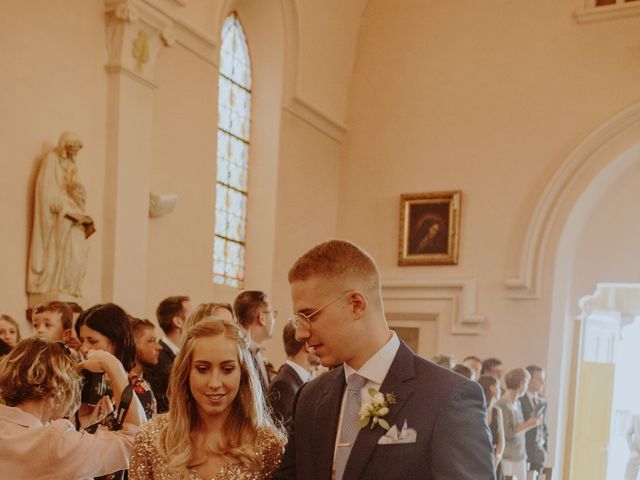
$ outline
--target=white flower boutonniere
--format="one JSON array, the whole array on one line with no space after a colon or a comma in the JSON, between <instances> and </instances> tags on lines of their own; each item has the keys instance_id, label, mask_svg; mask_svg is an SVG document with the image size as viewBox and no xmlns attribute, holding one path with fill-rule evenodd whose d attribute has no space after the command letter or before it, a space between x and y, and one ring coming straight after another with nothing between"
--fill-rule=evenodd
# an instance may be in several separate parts
<instances>
[{"instance_id":1,"label":"white flower boutonniere","mask_svg":"<svg viewBox=\"0 0 640 480\"><path fill-rule=\"evenodd\" d=\"M363 428L370 425L371 430L378 424L387 431L390 427L389 423L384 418L389 412L389 407L396 403L395 395L391 393L384 394L372 388L368 389L369 400L363 403L359 412L360 419L358 427Z\"/></svg>"}]
</instances>

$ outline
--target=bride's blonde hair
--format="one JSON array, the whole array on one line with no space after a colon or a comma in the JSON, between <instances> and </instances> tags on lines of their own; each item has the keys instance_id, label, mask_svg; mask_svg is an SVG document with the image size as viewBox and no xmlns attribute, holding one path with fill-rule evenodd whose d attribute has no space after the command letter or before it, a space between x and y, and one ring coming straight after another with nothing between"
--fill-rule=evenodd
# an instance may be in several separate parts
<instances>
[{"instance_id":1,"label":"bride's blonde hair","mask_svg":"<svg viewBox=\"0 0 640 480\"><path fill-rule=\"evenodd\" d=\"M265 427L275 428L268 411L256 370L250 358L249 341L245 332L236 324L221 320L203 319L187 331L182 340L182 346L173 364L169 382L168 395L170 406L167 423L160 431L158 442L159 452L167 459L169 468L177 475L188 478L187 468L201 463L206 452L215 453L242 463L252 468L260 468L261 461L254 448L258 429ZM190 390L189 381L195 345L201 338L223 335L237 343L239 364L241 373L239 390L231 406L231 410L223 425L224 439L213 439L195 449L192 435L199 422L195 400Z\"/></svg>"}]
</instances>

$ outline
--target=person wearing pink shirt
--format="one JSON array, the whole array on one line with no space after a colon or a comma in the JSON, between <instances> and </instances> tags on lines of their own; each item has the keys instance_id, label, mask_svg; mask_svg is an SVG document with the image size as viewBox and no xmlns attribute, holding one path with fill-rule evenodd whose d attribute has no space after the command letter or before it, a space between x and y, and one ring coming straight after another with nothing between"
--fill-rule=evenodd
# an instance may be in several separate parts
<instances>
[{"instance_id":1,"label":"person wearing pink shirt","mask_svg":"<svg viewBox=\"0 0 640 480\"><path fill-rule=\"evenodd\" d=\"M82 377L78 372L83 369L95 372L105 372L111 378L115 401L118 406L122 396L127 396L128 378L122 364L111 354L98 350L89 352L87 360L77 364L64 344L31 337L20 342L0 363L0 396L4 405L0 405L0 470L3 478L72 479L86 479L128 468L133 441L144 415L137 397L133 394L130 406L124 415L122 427L119 431L107 431L99 430L94 434L76 430L73 424L65 418L74 414L80 405Z\"/></svg>"}]
</instances>

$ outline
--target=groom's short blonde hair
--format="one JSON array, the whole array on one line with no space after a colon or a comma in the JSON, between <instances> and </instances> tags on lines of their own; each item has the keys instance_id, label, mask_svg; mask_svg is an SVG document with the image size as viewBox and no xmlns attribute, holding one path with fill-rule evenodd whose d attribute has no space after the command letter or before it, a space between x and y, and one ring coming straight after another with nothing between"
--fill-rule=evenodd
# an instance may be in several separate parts
<instances>
[{"instance_id":1,"label":"groom's short blonde hair","mask_svg":"<svg viewBox=\"0 0 640 480\"><path fill-rule=\"evenodd\" d=\"M314 247L299 258L290 270L288 276L289 282L304 281L312 277L319 277L327 279L333 279L354 277L368 281L371 287L379 288L379 272L374 260L367 252L351 242L339 240L332 240L320 244Z\"/></svg>"}]
</instances>

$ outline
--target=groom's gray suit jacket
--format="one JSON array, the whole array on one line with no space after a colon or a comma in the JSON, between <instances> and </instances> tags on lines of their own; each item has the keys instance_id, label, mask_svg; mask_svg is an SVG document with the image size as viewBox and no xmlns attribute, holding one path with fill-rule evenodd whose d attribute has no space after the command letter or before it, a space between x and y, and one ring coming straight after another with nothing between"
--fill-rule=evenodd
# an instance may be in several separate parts
<instances>
[{"instance_id":1,"label":"groom's gray suit jacket","mask_svg":"<svg viewBox=\"0 0 640 480\"><path fill-rule=\"evenodd\" d=\"M483 394L479 385L419 357L402 343L380 389L384 393L394 393L397 403L392 405L385 420L401 429L406 419L407 427L417 431L416 443L378 445L378 441L386 432L378 425L372 430L367 427L359 431L346 467L343 480L494 480L493 453L486 417ZM280 468L273 476L273 480L331 480L335 441L345 383L344 368L339 367L304 385L298 392L294 404L288 442Z\"/></svg>"}]
</instances>

